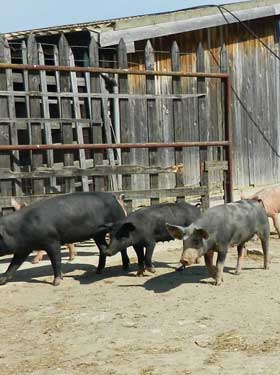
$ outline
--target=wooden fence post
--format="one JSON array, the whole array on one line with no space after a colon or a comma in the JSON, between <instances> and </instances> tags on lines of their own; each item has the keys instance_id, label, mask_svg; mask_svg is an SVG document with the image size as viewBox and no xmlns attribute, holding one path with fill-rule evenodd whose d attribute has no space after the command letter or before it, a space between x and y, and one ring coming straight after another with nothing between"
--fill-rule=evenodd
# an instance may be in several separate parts
<instances>
[{"instance_id":1,"label":"wooden fence post","mask_svg":"<svg viewBox=\"0 0 280 375\"><path fill-rule=\"evenodd\" d=\"M42 138L41 123L37 123L32 120L34 118L42 118L41 109L40 98L31 96L29 100L30 110L30 118L31 136L30 143L37 144L42 144ZM29 34L27 41L27 56L28 64L37 65L39 64L39 60L37 44L34 34ZM40 77L39 72L29 72L28 77L28 90L40 92ZM31 165L33 170L43 165L43 156L42 151L33 151L32 156ZM44 180L40 179L36 180L33 180L33 194L39 195L44 193Z\"/></svg>"},{"instance_id":2,"label":"wooden fence post","mask_svg":"<svg viewBox=\"0 0 280 375\"><path fill-rule=\"evenodd\" d=\"M147 116L148 132L149 142L159 142L159 125L156 99L147 99ZM154 70L154 66L155 60L154 51L151 43L148 39L145 49L145 70ZM146 78L146 94L155 94L155 77L147 75ZM149 149L149 156L150 166L154 166L158 164L158 155L157 150L153 150ZM158 175L150 175L150 188L158 188ZM155 204L160 201L157 199L151 199L151 204Z\"/></svg>"},{"instance_id":3,"label":"wooden fence post","mask_svg":"<svg viewBox=\"0 0 280 375\"><path fill-rule=\"evenodd\" d=\"M61 34L59 42L59 65L69 66L69 46L65 36ZM67 97L62 96L60 103L60 113L62 118L70 119L72 116L72 108L71 99ZM73 144L73 137L72 122L63 122L61 126L62 128L62 139L63 143L68 144ZM61 93L71 91L71 86L70 77L69 73L65 72L60 72L60 87ZM68 150L64 150L64 166L72 166L74 163L74 159L73 152ZM74 178L65 178L65 192L71 192L75 191Z\"/></svg>"},{"instance_id":4,"label":"wooden fence post","mask_svg":"<svg viewBox=\"0 0 280 375\"><path fill-rule=\"evenodd\" d=\"M198 115L199 137L199 141L206 141L208 137L207 131L206 110L206 100L205 96L200 96L202 97L198 97ZM205 162L207 159L207 147L200 147L199 155L200 157L200 178L202 186L208 186L208 174L205 169ZM205 55L203 47L200 42L197 51L197 72L205 72ZM197 93L206 93L206 85L205 78L197 78ZM202 197L202 208L205 209L209 207L209 193Z\"/></svg>"},{"instance_id":5,"label":"wooden fence post","mask_svg":"<svg viewBox=\"0 0 280 375\"><path fill-rule=\"evenodd\" d=\"M183 118L182 107L182 100L178 99L173 99L173 108L174 130L174 138L175 142L184 141ZM175 40L172 44L171 53L171 57L172 71L180 71L181 67L180 60L180 53L178 45ZM181 77L172 77L172 82L173 94L182 94ZM175 149L175 155L176 165L183 164L183 149ZM184 184L183 173L176 173L176 187L182 187ZM179 197L176 199L183 201L185 200L185 197Z\"/></svg>"},{"instance_id":6,"label":"wooden fence post","mask_svg":"<svg viewBox=\"0 0 280 375\"><path fill-rule=\"evenodd\" d=\"M158 142L174 142L175 134L175 125L173 115L173 100L166 97L158 99L158 114L159 118L158 131ZM158 165L165 167L169 167L175 165L175 150L172 148L158 150ZM156 77L155 81L157 85L156 94L170 95L172 92L172 78L167 76L163 76L161 77ZM158 183L159 189L169 188L170 190L176 186L176 178L175 174L166 173L162 173L158 175ZM167 201L163 197L160 201ZM160 49L164 49L163 45Z\"/></svg>"},{"instance_id":7,"label":"wooden fence post","mask_svg":"<svg viewBox=\"0 0 280 375\"><path fill-rule=\"evenodd\" d=\"M15 97L9 94L8 99L9 115L10 120L14 120L15 121L10 123L10 140L11 144L18 144L18 134L16 120ZM20 166L19 151L14 151L10 154L12 159L11 162L12 169L15 173L20 171ZM7 90L10 94L14 89L13 84L13 73L11 69L6 69L7 85ZM4 40L4 57L7 63L11 63L11 51L7 40ZM17 196L22 195L22 188L21 179L15 180L13 194L14 192Z\"/></svg>"},{"instance_id":8,"label":"wooden fence post","mask_svg":"<svg viewBox=\"0 0 280 375\"><path fill-rule=\"evenodd\" d=\"M77 76L76 72L71 72L70 74L71 80L71 84L73 95L73 102L75 119L81 119L81 113L78 92L78 85ZM83 144L84 142L83 131L83 124L78 122L77 121L75 125L76 129L77 137L78 144ZM84 169L86 168L86 163L85 150L80 148L79 153L79 159L80 167ZM82 187L83 191L89 191L88 177L87 176L83 176L81 177L82 181ZM75 62L73 53L71 48L69 48L69 62L70 66L75 66Z\"/></svg>"},{"instance_id":9,"label":"wooden fence post","mask_svg":"<svg viewBox=\"0 0 280 375\"><path fill-rule=\"evenodd\" d=\"M50 119L49 100L47 95L48 91L47 82L47 76L46 71L40 71L41 88L42 96L42 105L43 117L47 121L44 123L44 127L45 139L47 144L53 144L52 138L52 134L51 123L47 120ZM51 168L54 164L54 159L53 150L47 150L47 166ZM44 52L41 43L38 45L39 63L41 65L45 65L45 61ZM49 178L50 184L48 188L49 192L56 189L56 178L54 177Z\"/></svg>"},{"instance_id":10,"label":"wooden fence post","mask_svg":"<svg viewBox=\"0 0 280 375\"><path fill-rule=\"evenodd\" d=\"M92 139L93 143L103 143L102 130L103 125L102 114L102 103L101 98L91 98L91 104L92 134ZM98 45L93 34L92 33L91 40L89 46L89 65L92 67L99 67L99 54ZM101 93L100 78L99 74L94 74L90 73L90 88L91 92L96 93ZM105 181L104 177L94 177L94 190L99 191L103 191L105 188ZM93 159L95 165L103 165L103 150L93 150Z\"/></svg>"},{"instance_id":11,"label":"wooden fence post","mask_svg":"<svg viewBox=\"0 0 280 375\"><path fill-rule=\"evenodd\" d=\"M0 144L10 144L10 124L8 123L1 122L0 127ZM8 62L9 47L4 37L0 35L0 63ZM0 96L0 117L10 119L8 96ZM12 195L12 181L0 181L0 194L5 196ZM11 165L11 160L9 152L0 152L0 167L10 169ZM7 90L7 76L5 70L0 70L0 90L5 91Z\"/></svg>"},{"instance_id":12,"label":"wooden fence post","mask_svg":"<svg viewBox=\"0 0 280 375\"><path fill-rule=\"evenodd\" d=\"M119 99L120 123L120 128L121 142L126 143L132 141L133 134L131 133L132 129L130 104L128 99ZM117 52L118 54L118 67L121 69L128 69L127 50L126 45L123 39L120 39ZM119 92L121 94L125 94L129 93L128 76L123 74L118 76ZM134 150L121 150L121 156L122 164L130 164L131 160L131 156ZM123 189L127 190L132 188L131 175L123 175L122 180Z\"/></svg>"}]
</instances>

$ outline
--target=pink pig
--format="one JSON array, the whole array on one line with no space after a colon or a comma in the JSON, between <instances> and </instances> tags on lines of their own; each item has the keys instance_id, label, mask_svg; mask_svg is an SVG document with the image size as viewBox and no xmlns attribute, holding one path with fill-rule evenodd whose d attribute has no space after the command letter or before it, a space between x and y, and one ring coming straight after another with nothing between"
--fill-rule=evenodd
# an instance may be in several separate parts
<instances>
[{"instance_id":1,"label":"pink pig","mask_svg":"<svg viewBox=\"0 0 280 375\"><path fill-rule=\"evenodd\" d=\"M278 219L278 214L280 211L280 185L277 186L265 188L259 191L249 198L252 199L262 200L268 217L271 217L273 221L274 226L278 234L278 235L280 239L280 227ZM241 199L245 199L243 192L241 192Z\"/></svg>"}]
</instances>

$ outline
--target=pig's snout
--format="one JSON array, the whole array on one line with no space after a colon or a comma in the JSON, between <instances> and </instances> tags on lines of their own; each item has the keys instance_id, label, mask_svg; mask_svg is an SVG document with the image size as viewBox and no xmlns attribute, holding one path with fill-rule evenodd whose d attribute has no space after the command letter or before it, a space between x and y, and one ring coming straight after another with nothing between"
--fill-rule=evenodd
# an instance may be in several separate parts
<instances>
[{"instance_id":1,"label":"pig's snout","mask_svg":"<svg viewBox=\"0 0 280 375\"><path fill-rule=\"evenodd\" d=\"M188 250L184 251L181 257L180 262L183 266L189 266L195 263L197 263L199 258L198 253L196 249L186 249Z\"/></svg>"},{"instance_id":2,"label":"pig's snout","mask_svg":"<svg viewBox=\"0 0 280 375\"><path fill-rule=\"evenodd\" d=\"M184 267L189 265L189 264L188 260L187 260L182 257L180 260L180 262Z\"/></svg>"}]
</instances>

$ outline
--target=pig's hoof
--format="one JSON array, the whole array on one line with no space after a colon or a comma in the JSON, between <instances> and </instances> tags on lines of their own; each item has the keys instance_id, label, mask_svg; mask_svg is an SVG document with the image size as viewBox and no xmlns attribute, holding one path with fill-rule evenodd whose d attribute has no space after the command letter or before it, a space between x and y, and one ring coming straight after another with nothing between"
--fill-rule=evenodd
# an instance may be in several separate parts
<instances>
[{"instance_id":1,"label":"pig's hoof","mask_svg":"<svg viewBox=\"0 0 280 375\"><path fill-rule=\"evenodd\" d=\"M1 277L0 278L0 285L5 285L7 282L8 278L4 276L3 276Z\"/></svg>"},{"instance_id":2,"label":"pig's hoof","mask_svg":"<svg viewBox=\"0 0 280 375\"><path fill-rule=\"evenodd\" d=\"M179 272L183 271L186 267L184 266L186 265L181 265L177 267L176 268L175 270Z\"/></svg>"},{"instance_id":3,"label":"pig's hoof","mask_svg":"<svg viewBox=\"0 0 280 375\"><path fill-rule=\"evenodd\" d=\"M59 286L62 279L62 277L60 276L56 277L55 276L53 283L54 286Z\"/></svg>"},{"instance_id":4,"label":"pig's hoof","mask_svg":"<svg viewBox=\"0 0 280 375\"><path fill-rule=\"evenodd\" d=\"M220 286L222 284L222 280L221 279L219 280L215 280L214 285L216 286Z\"/></svg>"},{"instance_id":5,"label":"pig's hoof","mask_svg":"<svg viewBox=\"0 0 280 375\"><path fill-rule=\"evenodd\" d=\"M144 269L140 269L142 270L138 270L136 276L139 277L144 277Z\"/></svg>"},{"instance_id":6,"label":"pig's hoof","mask_svg":"<svg viewBox=\"0 0 280 375\"><path fill-rule=\"evenodd\" d=\"M122 268L123 268L124 271L128 271L130 266L129 262L128 264L124 264Z\"/></svg>"},{"instance_id":7,"label":"pig's hoof","mask_svg":"<svg viewBox=\"0 0 280 375\"><path fill-rule=\"evenodd\" d=\"M155 273L156 271L155 267L154 266L150 267L147 267L146 265L145 270L151 273Z\"/></svg>"}]
</instances>

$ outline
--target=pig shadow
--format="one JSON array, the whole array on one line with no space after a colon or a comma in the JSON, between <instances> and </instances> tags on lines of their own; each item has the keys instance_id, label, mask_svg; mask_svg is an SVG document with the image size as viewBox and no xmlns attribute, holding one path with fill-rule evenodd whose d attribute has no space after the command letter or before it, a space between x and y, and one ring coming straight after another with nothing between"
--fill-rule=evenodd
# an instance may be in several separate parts
<instances>
[{"instance_id":1,"label":"pig shadow","mask_svg":"<svg viewBox=\"0 0 280 375\"><path fill-rule=\"evenodd\" d=\"M146 290L151 291L155 293L164 293L176 288L183 284L196 284L198 283L212 285L214 284L214 279L210 278L204 265L198 266L187 268L183 271L177 272L176 271L161 275L151 278L144 283L143 286ZM232 273L236 269L229 267L224 267L224 273Z\"/></svg>"},{"instance_id":2,"label":"pig shadow","mask_svg":"<svg viewBox=\"0 0 280 375\"><path fill-rule=\"evenodd\" d=\"M77 248L77 256L81 257L82 256L94 256L99 255L99 250L93 251L92 252L86 251L79 251ZM63 249L61 252L62 260L64 261L68 261L69 255L69 253L67 249ZM10 263L13 257L12 255L9 257L1 258L0 260L0 264L9 263ZM28 257L25 262L30 262L31 264L33 260L36 255L35 251L34 253L33 251ZM48 255L45 253L42 260L49 260Z\"/></svg>"},{"instance_id":3,"label":"pig shadow","mask_svg":"<svg viewBox=\"0 0 280 375\"><path fill-rule=\"evenodd\" d=\"M51 265L34 265L34 267L22 270L18 270L13 278L10 282L26 282L33 283L48 284L52 284L53 270ZM81 270L87 272L91 271L91 272L95 271L96 267L90 264L68 263L64 263L62 268L63 274L63 278L71 277L74 278L73 275L67 275L67 273L73 272L77 270ZM50 280L39 280L40 277L50 277Z\"/></svg>"},{"instance_id":4,"label":"pig shadow","mask_svg":"<svg viewBox=\"0 0 280 375\"><path fill-rule=\"evenodd\" d=\"M122 265L110 266L105 267L102 274L96 274L97 267L93 264L78 263L72 262L63 263L62 265L63 279L71 278L80 282L80 284L88 284L109 278L123 276L127 276L129 272L137 271L137 264L131 264L128 270L123 270ZM52 284L53 270L51 264L47 265L36 264L32 267L27 269L18 270L13 278L10 282L25 282L47 284ZM71 273L77 271L77 270L84 271L84 273L80 275L70 274ZM40 280L41 277L50 277L50 280Z\"/></svg>"},{"instance_id":5,"label":"pig shadow","mask_svg":"<svg viewBox=\"0 0 280 375\"><path fill-rule=\"evenodd\" d=\"M96 274L96 268L86 271L83 275L79 275L69 276L77 280L82 284L88 284L99 281L108 279L109 278L119 277L124 276L133 278L137 277L138 265L137 263L130 263L128 270L123 270L122 265L112 266L106 266L102 272L102 274ZM161 262L154 262L155 267L168 268L174 269L174 266ZM143 278L149 277L153 277L153 274L146 272Z\"/></svg>"}]
</instances>

